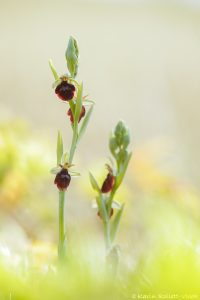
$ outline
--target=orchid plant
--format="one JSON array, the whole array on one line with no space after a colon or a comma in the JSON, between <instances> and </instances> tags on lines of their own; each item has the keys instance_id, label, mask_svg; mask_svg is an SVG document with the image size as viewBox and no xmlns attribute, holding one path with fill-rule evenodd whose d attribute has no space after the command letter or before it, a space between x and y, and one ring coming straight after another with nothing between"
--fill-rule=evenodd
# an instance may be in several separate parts
<instances>
[{"instance_id":1,"label":"orchid plant","mask_svg":"<svg viewBox=\"0 0 200 300\"><path fill-rule=\"evenodd\" d=\"M51 60L49 61L49 65L55 80L52 87L55 89L55 93L59 100L67 104L67 109L66 116L68 117L71 124L72 134L72 139L69 151L64 151L63 146L63 140L61 132L58 132L57 143L57 165L50 171L56 175L54 182L57 185L59 197L59 230L58 253L59 262L66 258L66 245L67 239L66 235L65 214L65 203L66 193L71 181L71 177L80 175L78 172L72 171L74 155L78 144L83 136L86 129L93 110L94 102L89 100L87 96L83 96L83 83L76 80L77 72L78 74L79 52L77 42L73 37L70 37L65 55L68 71L63 75L59 76ZM85 106L89 106L88 110Z\"/></svg>"},{"instance_id":2,"label":"orchid plant","mask_svg":"<svg viewBox=\"0 0 200 300\"><path fill-rule=\"evenodd\" d=\"M86 129L93 110L94 102L88 99L88 96L83 96L83 84L78 82L76 78L78 71L79 50L76 40L72 37L70 37L65 55L67 64L68 71L64 74L59 76L51 60L49 62L50 67L55 80L53 86L57 97L68 106L66 114L70 121L72 132L72 139L69 151L64 151L63 146L63 140L61 132L58 132L57 143L57 165L51 171L55 176L54 182L57 186L59 195L59 230L58 253L59 262L66 258L66 243L67 239L66 235L65 216L65 203L66 193L71 181L71 177L80 175L79 173L71 169L74 166L73 161L76 148ZM101 187L99 185L91 172L90 179L92 186L96 193L96 202L98 209L97 214L102 221L103 226L107 258L111 257L117 253L117 247L115 244L115 239L124 207L124 205L115 200L115 195L123 180L132 154L127 150L130 142L130 136L129 131L123 122L119 121L114 131L111 135L109 141L109 146L112 157L111 164L106 165L108 173ZM89 106L88 110L85 106Z\"/></svg>"},{"instance_id":3,"label":"orchid plant","mask_svg":"<svg viewBox=\"0 0 200 300\"><path fill-rule=\"evenodd\" d=\"M109 148L112 156L111 161L111 165L105 164L108 172L106 177L101 187L95 178L91 173L89 174L92 187L96 193L96 203L98 210L97 214L100 218L102 222L104 234L106 252L107 256L111 268L116 268L119 252L119 247L115 243L116 236L124 208L124 203L122 204L115 200L116 193L122 183L124 177L130 160L132 155L128 148L130 141L130 135L128 129L122 121L119 121L111 135L109 141ZM115 261L113 264L113 259Z\"/></svg>"}]
</instances>

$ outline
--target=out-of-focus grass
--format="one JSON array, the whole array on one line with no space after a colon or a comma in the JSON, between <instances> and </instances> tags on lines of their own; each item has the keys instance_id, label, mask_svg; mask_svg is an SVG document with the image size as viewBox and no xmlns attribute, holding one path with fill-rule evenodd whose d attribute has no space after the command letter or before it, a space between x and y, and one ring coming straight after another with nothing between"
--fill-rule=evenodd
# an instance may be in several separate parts
<instances>
[{"instance_id":1,"label":"out-of-focus grass","mask_svg":"<svg viewBox=\"0 0 200 300\"><path fill-rule=\"evenodd\" d=\"M13 120L0 124L0 217L0 253L5 255L8 260L12 261L11 256L15 256L15 251L19 252L23 249L28 247L30 241L40 239L40 235L48 234L48 230L51 230L50 225L55 218L53 209L51 209L52 204L50 192L48 194L48 184L52 179L49 172L50 166L53 160L48 147L48 142L43 139L31 130L23 121L17 120Z\"/></svg>"},{"instance_id":2,"label":"out-of-focus grass","mask_svg":"<svg viewBox=\"0 0 200 300\"><path fill-rule=\"evenodd\" d=\"M61 299L88 299L131 299L135 297L137 300L137 295L154 295L154 299L159 299L159 295L164 295L166 299L171 299L165 295L177 294L180 297L186 295L195 295L195 299L199 299L200 291L199 283L200 269L199 254L193 248L183 244L178 246L173 244L169 245L160 243L160 248L149 255L149 249L146 250L146 254L135 269L131 269L122 276L115 278L109 277L103 268L99 266L98 261L96 263L97 268L94 270L85 262L83 257L70 258L65 270L58 273L51 267L43 273L30 269L26 269L24 273L20 274L15 271L12 272L5 268L1 268L0 275L0 299L10 299L9 296L13 299L43 299Z\"/></svg>"},{"instance_id":3,"label":"out-of-focus grass","mask_svg":"<svg viewBox=\"0 0 200 300\"><path fill-rule=\"evenodd\" d=\"M1 186L0 201L2 205L13 206L18 204L23 200L25 196L29 196L33 188L34 182L37 180L43 180L47 177L48 165L50 161L49 153L45 153L45 147L40 142L35 139L33 139L26 125L21 121L11 121L0 126L0 184Z\"/></svg>"}]
</instances>

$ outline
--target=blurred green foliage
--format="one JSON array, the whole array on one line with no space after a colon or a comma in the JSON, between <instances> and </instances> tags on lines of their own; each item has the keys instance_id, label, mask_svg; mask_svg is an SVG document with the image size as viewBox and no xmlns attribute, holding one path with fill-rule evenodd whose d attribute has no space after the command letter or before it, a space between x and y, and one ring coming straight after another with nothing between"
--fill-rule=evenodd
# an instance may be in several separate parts
<instances>
[{"instance_id":1,"label":"blurred green foliage","mask_svg":"<svg viewBox=\"0 0 200 300\"><path fill-rule=\"evenodd\" d=\"M74 216L69 220L70 244L67 266L58 272L56 262L56 215L55 211L56 203L51 191L53 180L49 172L49 167L56 158L51 156L49 144L29 129L23 122L13 121L0 126L0 205L1 209L0 234L0 299L32 300L75 299L138 299L150 297L156 299L170 299L173 295L177 295L176 299L191 297L199 300L200 290L199 282L200 271L200 198L197 190L161 168L164 158L159 155L165 151L158 144L151 146L136 149L128 173L127 179L119 193L119 201L127 202L118 239L121 250L120 267L117 277L113 278L107 273L104 263L104 258L99 220L86 201L80 202L77 195L71 205L76 209L70 213ZM77 182L77 189L85 192L85 198L91 199L90 183L80 178ZM23 241L21 233L17 230L18 226L23 229L26 239L25 251L21 245ZM75 228L79 216L79 211L81 220ZM12 230L6 230L9 224ZM4 232L7 238L1 234Z\"/></svg>"},{"instance_id":2,"label":"blurred green foliage","mask_svg":"<svg viewBox=\"0 0 200 300\"><path fill-rule=\"evenodd\" d=\"M23 196L33 189L31 187L34 181L44 179L48 169L48 162L47 157L44 153L45 149L40 142L32 138L30 129L21 121L12 121L1 125L0 126L0 183L1 189L0 198L0 202L4 204L8 204L11 202L13 206L23 199Z\"/></svg>"},{"instance_id":3,"label":"blurred green foliage","mask_svg":"<svg viewBox=\"0 0 200 300\"><path fill-rule=\"evenodd\" d=\"M50 147L48 141L44 137L39 135L28 127L27 124L19 120L12 120L5 123L0 124L0 201L1 229L5 228L2 223L6 221L9 225L9 219L14 220L21 228L26 236L31 239L37 239L39 236L39 227L43 224L42 231L40 227L40 233L43 234L43 230L47 230L50 221L55 218L53 212L48 204L48 201L51 205L51 195L47 192L44 200L43 196L49 183L52 179L49 173L49 166L52 162L53 158L49 150Z\"/></svg>"}]
</instances>

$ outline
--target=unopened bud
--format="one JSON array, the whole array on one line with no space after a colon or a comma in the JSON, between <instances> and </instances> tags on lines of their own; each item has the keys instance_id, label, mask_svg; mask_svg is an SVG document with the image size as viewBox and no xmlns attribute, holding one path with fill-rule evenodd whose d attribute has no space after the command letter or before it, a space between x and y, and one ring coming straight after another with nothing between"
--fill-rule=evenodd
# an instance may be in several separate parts
<instances>
[{"instance_id":1,"label":"unopened bud","mask_svg":"<svg viewBox=\"0 0 200 300\"><path fill-rule=\"evenodd\" d=\"M78 46L76 40L72 37L70 37L68 44L67 49L65 54L67 62L67 66L70 73L73 78L76 77L78 69L78 59L79 53Z\"/></svg>"}]
</instances>

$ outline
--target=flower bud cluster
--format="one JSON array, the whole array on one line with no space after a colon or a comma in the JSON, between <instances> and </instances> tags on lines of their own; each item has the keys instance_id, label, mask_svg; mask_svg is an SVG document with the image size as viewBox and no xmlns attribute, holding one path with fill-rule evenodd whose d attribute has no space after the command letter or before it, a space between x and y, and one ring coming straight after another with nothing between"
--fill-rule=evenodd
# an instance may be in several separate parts
<instances>
[{"instance_id":1,"label":"flower bud cluster","mask_svg":"<svg viewBox=\"0 0 200 300\"><path fill-rule=\"evenodd\" d=\"M72 100L72 105L69 103L70 107L67 112L67 114L69 117L72 124L74 123L74 111L72 111L71 106L72 106L75 107L76 103L76 98L78 91L78 87L74 78L76 77L78 70L78 61L79 53L78 46L76 40L72 37L70 37L65 55L67 63L68 70L70 75L66 75L59 77L61 78L56 79L55 86L55 93L58 97L61 100L65 102L71 102ZM82 106L78 122L82 121L81 120L85 115L86 110L84 105L82 105Z\"/></svg>"},{"instance_id":2,"label":"flower bud cluster","mask_svg":"<svg viewBox=\"0 0 200 300\"><path fill-rule=\"evenodd\" d=\"M130 143L130 135L129 130L122 121L119 121L113 133L111 134L109 142L109 147L112 154L116 160L118 165L118 166L124 162L127 158L129 154L127 150L128 147Z\"/></svg>"},{"instance_id":3,"label":"flower bud cluster","mask_svg":"<svg viewBox=\"0 0 200 300\"><path fill-rule=\"evenodd\" d=\"M117 215L121 214L123 209L123 205L119 204L116 206L117 201L114 201L115 194L120 185L121 184L125 174L131 157L131 153L129 153L128 148L130 141L130 135L128 129L122 121L119 121L110 137L109 142L109 147L112 155L114 159L114 163L112 160L112 166L106 165L108 172L102 184L101 189L92 174L90 174L90 178L93 188L97 191L99 195L97 198L98 212L98 216L110 219L115 212L115 208L119 210L116 214L116 218L118 218ZM104 210L104 216L99 212ZM117 219L116 224L119 222ZM104 205L104 209L102 208Z\"/></svg>"}]
</instances>

